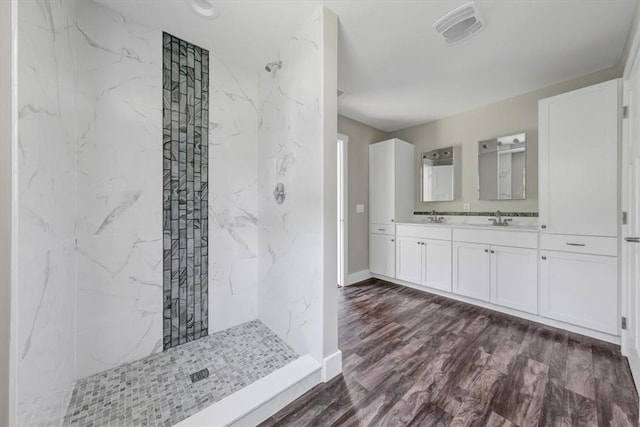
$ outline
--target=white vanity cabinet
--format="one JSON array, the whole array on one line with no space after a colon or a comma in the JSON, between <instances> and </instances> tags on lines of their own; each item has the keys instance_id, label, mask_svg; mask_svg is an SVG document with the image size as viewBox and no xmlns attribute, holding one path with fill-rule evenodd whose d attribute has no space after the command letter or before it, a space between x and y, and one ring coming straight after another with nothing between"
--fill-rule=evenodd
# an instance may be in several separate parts
<instances>
[{"instance_id":1,"label":"white vanity cabinet","mask_svg":"<svg viewBox=\"0 0 640 427\"><path fill-rule=\"evenodd\" d=\"M451 228L403 225L397 225L396 260L396 278L408 282L450 292L451 288L452 249L451 240Z\"/></svg>"},{"instance_id":2,"label":"white vanity cabinet","mask_svg":"<svg viewBox=\"0 0 640 427\"><path fill-rule=\"evenodd\" d=\"M540 265L540 314L543 316L614 335L618 335L618 297L616 281L617 273L617 261L616 257L598 255L590 255L566 252L542 250Z\"/></svg>"},{"instance_id":3,"label":"white vanity cabinet","mask_svg":"<svg viewBox=\"0 0 640 427\"><path fill-rule=\"evenodd\" d=\"M618 248L618 166L620 115L620 80L606 82L539 101L539 203L541 235L540 240L540 314L544 317L618 336L619 309Z\"/></svg>"},{"instance_id":4,"label":"white vanity cabinet","mask_svg":"<svg viewBox=\"0 0 640 427\"><path fill-rule=\"evenodd\" d=\"M413 145L398 138L371 144L369 148L369 242L369 269L371 273L377 274L389 277L395 277L395 256L396 252L395 237L395 224L400 221L409 221L413 215L414 205L414 182L415 178L414 149Z\"/></svg>"},{"instance_id":5,"label":"white vanity cabinet","mask_svg":"<svg viewBox=\"0 0 640 427\"><path fill-rule=\"evenodd\" d=\"M369 243L369 269L371 273L389 277L395 277L395 250L396 252L395 238L393 235L375 234L370 234Z\"/></svg>"},{"instance_id":6,"label":"white vanity cabinet","mask_svg":"<svg viewBox=\"0 0 640 427\"><path fill-rule=\"evenodd\" d=\"M606 236L615 237L618 233L618 166L620 90L620 80L617 79L592 86L544 99L539 101L539 212L541 232L569 235Z\"/></svg>"},{"instance_id":7,"label":"white vanity cabinet","mask_svg":"<svg viewBox=\"0 0 640 427\"><path fill-rule=\"evenodd\" d=\"M464 242L453 242L453 292L459 294L485 301L489 301L490 297L490 246L483 244Z\"/></svg>"},{"instance_id":8,"label":"white vanity cabinet","mask_svg":"<svg viewBox=\"0 0 640 427\"><path fill-rule=\"evenodd\" d=\"M537 233L496 230L453 229L453 264L454 268L453 279L453 292L462 295L521 311L536 314L538 310L538 298Z\"/></svg>"}]
</instances>

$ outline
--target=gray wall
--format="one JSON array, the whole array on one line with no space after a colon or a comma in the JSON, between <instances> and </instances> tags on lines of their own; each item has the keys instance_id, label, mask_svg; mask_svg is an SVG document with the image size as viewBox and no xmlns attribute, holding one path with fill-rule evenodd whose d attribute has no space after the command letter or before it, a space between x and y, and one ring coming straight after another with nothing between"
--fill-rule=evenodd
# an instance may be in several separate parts
<instances>
[{"instance_id":1,"label":"gray wall","mask_svg":"<svg viewBox=\"0 0 640 427\"><path fill-rule=\"evenodd\" d=\"M389 138L387 133L342 116L338 116L338 132L349 137L348 148L348 211L347 215L348 225L348 273L351 274L368 269L368 212L369 208L368 199L368 144L384 140ZM355 213L355 204L365 204L365 213Z\"/></svg>"},{"instance_id":2,"label":"gray wall","mask_svg":"<svg viewBox=\"0 0 640 427\"><path fill-rule=\"evenodd\" d=\"M10 313L11 259L10 255L11 245L11 122L11 60L11 2L4 1L0 3L0 57L5 58L0 63L0 203L0 426L9 425L10 334Z\"/></svg>"},{"instance_id":3,"label":"gray wall","mask_svg":"<svg viewBox=\"0 0 640 427\"><path fill-rule=\"evenodd\" d=\"M431 202L425 203L419 201L419 185L415 188L416 210L463 211L463 204L469 203L471 211L501 211L538 212L538 176L537 172L538 144L538 100L551 96L616 78L620 76L619 68L610 68L589 75L541 89L460 114L391 133L391 136L405 140L414 144L416 149L416 182L419 182L419 154L426 151L453 145L459 148L460 155L456 161L461 170L462 181L460 186L456 186L456 190L461 189L452 202ZM478 179L477 142L498 136L521 132L527 132L527 160L526 199L517 201L479 201L477 191ZM350 166L357 167L355 161L350 157Z\"/></svg>"}]
</instances>

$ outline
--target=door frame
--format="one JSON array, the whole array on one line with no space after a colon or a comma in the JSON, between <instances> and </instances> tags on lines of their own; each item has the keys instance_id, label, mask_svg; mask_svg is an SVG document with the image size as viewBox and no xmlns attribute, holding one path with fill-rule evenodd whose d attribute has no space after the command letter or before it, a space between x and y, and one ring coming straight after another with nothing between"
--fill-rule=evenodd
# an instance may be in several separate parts
<instances>
[{"instance_id":1,"label":"door frame","mask_svg":"<svg viewBox=\"0 0 640 427\"><path fill-rule=\"evenodd\" d=\"M640 315L640 308L635 306L635 313L630 313L629 300L631 284L628 277L629 259L628 247L623 238L628 234L628 228L620 219L619 234L619 244L620 300L620 315L632 321ZM628 152L627 147L631 141L631 122L633 118L634 111L630 110L628 119L621 119L621 147L619 156L620 174L619 196L620 200L620 212L628 212L628 190L629 171L627 166L628 162L627 156ZM621 109L629 104L630 100L631 88L629 81L635 72L640 74L640 31L636 31L630 47L622 78L622 102ZM640 385L640 358L637 351L629 347L633 341L629 336L629 330L621 330L621 351L628 359L632 374L636 383ZM640 121L640 113L636 116ZM640 289L636 289L637 294Z\"/></svg>"},{"instance_id":2,"label":"door frame","mask_svg":"<svg viewBox=\"0 0 640 427\"><path fill-rule=\"evenodd\" d=\"M337 207L338 211L337 242L338 272L337 284L340 286L347 286L348 270L348 214L349 210L348 205L348 148L349 136L339 133L337 134L337 155L338 159L337 168L338 172L337 183Z\"/></svg>"}]
</instances>

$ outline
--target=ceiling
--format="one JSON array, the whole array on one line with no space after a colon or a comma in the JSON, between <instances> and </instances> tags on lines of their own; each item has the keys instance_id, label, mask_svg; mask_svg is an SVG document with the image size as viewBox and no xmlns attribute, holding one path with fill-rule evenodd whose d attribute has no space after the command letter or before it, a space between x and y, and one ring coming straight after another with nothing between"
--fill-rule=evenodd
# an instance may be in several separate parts
<instances>
[{"instance_id":1,"label":"ceiling","mask_svg":"<svg viewBox=\"0 0 640 427\"><path fill-rule=\"evenodd\" d=\"M486 22L486 28L472 38L453 46L447 46L432 28L432 24L444 14L466 2L457 0L429 0L255 1L213 1L220 11L218 20L206 20L194 14L184 0L99 0L131 18L163 29L207 47L228 61L258 70L274 58L277 48L321 3L334 11L340 20L339 59L339 88L345 93L339 99L340 114L388 132L445 117L613 66L619 63L632 22L637 0L547 0L477 1Z\"/></svg>"}]
</instances>

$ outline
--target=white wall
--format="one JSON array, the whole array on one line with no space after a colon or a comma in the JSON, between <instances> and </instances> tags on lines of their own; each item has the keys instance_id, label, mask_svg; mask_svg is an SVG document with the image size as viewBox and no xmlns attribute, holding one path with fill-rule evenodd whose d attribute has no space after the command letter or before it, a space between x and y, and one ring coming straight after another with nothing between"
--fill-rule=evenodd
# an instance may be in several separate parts
<instances>
[{"instance_id":1,"label":"white wall","mask_svg":"<svg viewBox=\"0 0 640 427\"><path fill-rule=\"evenodd\" d=\"M0 3L0 57L5 58L0 63L0 425L9 425L10 413L10 355L11 347L10 343L11 313L11 246L12 182L12 167L11 163L13 151L12 126L12 59L12 13L12 2L4 1Z\"/></svg>"},{"instance_id":2,"label":"white wall","mask_svg":"<svg viewBox=\"0 0 640 427\"><path fill-rule=\"evenodd\" d=\"M75 96L74 55L72 33L75 21L75 2L29 2L19 2L18 51L19 55L18 74L18 188L19 202L18 247L17 320L18 418L18 425L34 425L43 420L56 424L64 413L75 375L75 244L74 240L75 184Z\"/></svg>"},{"instance_id":3,"label":"white wall","mask_svg":"<svg viewBox=\"0 0 640 427\"><path fill-rule=\"evenodd\" d=\"M334 108L332 120L334 124L325 126L325 108L331 101L325 98L323 82L330 81L328 91L336 80L323 79L323 68L326 63L323 26L325 9L319 9L273 56L283 61L283 68L272 74L263 73L260 78L261 117L259 131L258 175L259 179L259 293L258 306L259 318L300 354L309 353L318 360L322 360L325 354L323 335L324 298L331 298L332 294L325 295L324 244L331 245L331 241L325 242L325 187L323 166L333 183L333 211L335 216L336 148L337 133L335 123L337 113ZM274 201L273 192L278 181L286 187L286 201L279 205ZM325 143L330 143L331 156L325 156ZM335 239L336 216L333 220L333 243ZM334 264L332 279L335 288L336 273ZM335 246L333 245L333 261L335 265Z\"/></svg>"},{"instance_id":4,"label":"white wall","mask_svg":"<svg viewBox=\"0 0 640 427\"><path fill-rule=\"evenodd\" d=\"M140 25L103 6L84 0L79 6L77 29L78 68L78 197L78 378L133 361L162 350L163 275L162 254L162 30ZM257 78L254 72L233 69L210 49L209 188L209 330L213 332L257 318L257 202L256 198L257 106ZM208 49L208 40L187 40Z\"/></svg>"}]
</instances>

